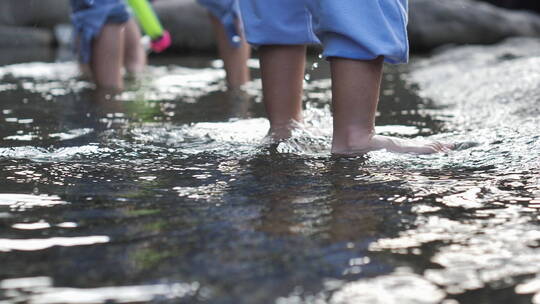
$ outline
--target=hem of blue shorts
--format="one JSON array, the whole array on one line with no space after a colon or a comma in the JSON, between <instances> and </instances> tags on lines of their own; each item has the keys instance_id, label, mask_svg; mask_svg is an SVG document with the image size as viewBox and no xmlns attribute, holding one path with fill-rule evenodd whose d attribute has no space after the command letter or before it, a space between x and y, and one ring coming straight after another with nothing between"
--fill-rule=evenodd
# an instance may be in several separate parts
<instances>
[{"instance_id":1,"label":"hem of blue shorts","mask_svg":"<svg viewBox=\"0 0 540 304\"><path fill-rule=\"evenodd\" d=\"M255 49L257 49L262 46L300 46L298 45L305 46L321 46L321 44L319 43L262 43L260 44L248 42L251 47Z\"/></svg>"},{"instance_id":2,"label":"hem of blue shorts","mask_svg":"<svg viewBox=\"0 0 540 304\"><path fill-rule=\"evenodd\" d=\"M345 36L335 33L328 33L323 35L324 37L323 44L324 48L323 55L325 58L332 57L336 57L357 60L373 60L380 57L383 57L385 62L395 64L407 63L409 51L408 46L407 35L400 37L403 39L397 39L394 43L369 45L369 43L364 43L353 40Z\"/></svg>"},{"instance_id":3,"label":"hem of blue shorts","mask_svg":"<svg viewBox=\"0 0 540 304\"><path fill-rule=\"evenodd\" d=\"M404 47L403 49L406 54L405 59L403 62L399 62L393 63L395 62L389 62L392 63L396 64L403 63L407 63L409 59L410 45L409 41L409 37L407 29L408 20L407 15L407 10L405 7L405 13L403 14L399 14L401 23L401 27L402 35L405 37L404 42ZM396 6L396 10L397 10L401 12L401 9L396 1L394 4Z\"/></svg>"},{"instance_id":4,"label":"hem of blue shorts","mask_svg":"<svg viewBox=\"0 0 540 304\"><path fill-rule=\"evenodd\" d=\"M128 22L133 17L130 15L125 18L119 19L111 18L106 20L104 24L122 24Z\"/></svg>"},{"instance_id":5,"label":"hem of blue shorts","mask_svg":"<svg viewBox=\"0 0 540 304\"><path fill-rule=\"evenodd\" d=\"M77 31L75 30L73 34L74 40L78 40L74 47L74 52L79 54L77 55L79 62L86 64L90 62L93 54L91 47L92 42L106 24L122 24L128 22L132 17L130 14L125 20L121 19L111 20L108 19L104 21L99 30L86 32L82 31Z\"/></svg>"},{"instance_id":6,"label":"hem of blue shorts","mask_svg":"<svg viewBox=\"0 0 540 304\"><path fill-rule=\"evenodd\" d=\"M207 8L208 13L218 19L225 29L226 34L227 34L230 45L236 48L240 47L241 35L237 30L237 26L234 20L238 20L240 18L236 14L232 13L227 14L220 17L210 9Z\"/></svg>"},{"instance_id":7,"label":"hem of blue shorts","mask_svg":"<svg viewBox=\"0 0 540 304\"><path fill-rule=\"evenodd\" d=\"M403 64L408 62L409 58L409 45L407 29L407 21L406 16L396 2L391 1L394 5L396 12L399 17L399 25L395 27L397 32L396 33L398 37L394 37L393 42L389 43L390 40L383 44L371 45L371 43L362 43L362 41L357 41L339 33L326 33L323 41L324 49L323 54L324 58L335 57L357 60L373 60L380 57L384 57L384 62L392 64Z\"/></svg>"},{"instance_id":8,"label":"hem of blue shorts","mask_svg":"<svg viewBox=\"0 0 540 304\"><path fill-rule=\"evenodd\" d=\"M338 58L342 58L356 60L368 61L376 59L380 57L384 57L384 62L392 64L404 64L408 62L408 56L405 58L393 58L390 56L379 54L378 55L374 54L360 54L357 52L339 52L339 54L330 54L323 52L323 58L327 59L333 57Z\"/></svg>"}]
</instances>

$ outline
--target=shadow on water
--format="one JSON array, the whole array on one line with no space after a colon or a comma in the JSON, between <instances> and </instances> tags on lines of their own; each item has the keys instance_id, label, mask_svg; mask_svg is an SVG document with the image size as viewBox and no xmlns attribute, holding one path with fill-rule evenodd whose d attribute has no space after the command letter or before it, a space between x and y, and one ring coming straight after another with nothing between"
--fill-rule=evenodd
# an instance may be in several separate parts
<instances>
[{"instance_id":1,"label":"shadow on water","mask_svg":"<svg viewBox=\"0 0 540 304\"><path fill-rule=\"evenodd\" d=\"M260 84L256 80L241 92L224 92L223 72L210 60L199 58L195 67L159 65L149 69L149 79L134 85L119 97L92 90L88 83L79 79L73 63L32 63L0 67L0 120L0 258L0 299L10 303L127 303L150 302L191 303L459 303L528 303L539 290L536 275L540 272L538 216L540 197L538 156L530 153L537 146L531 112L516 111L508 117L506 128L517 114L529 122L515 125L512 132L496 131L484 120L472 120L475 130L462 126L458 118L468 112L430 92L439 92L422 81L423 68L388 68L382 92L378 131L385 134L459 141L470 137L481 142L478 146L446 155L416 156L375 152L364 158L335 159L328 156L331 127L328 67L323 61L312 59L306 83L306 115L309 122L295 133L295 137L270 148L263 140L268 127L259 98ZM515 139L509 145L504 136Z\"/></svg>"}]
</instances>

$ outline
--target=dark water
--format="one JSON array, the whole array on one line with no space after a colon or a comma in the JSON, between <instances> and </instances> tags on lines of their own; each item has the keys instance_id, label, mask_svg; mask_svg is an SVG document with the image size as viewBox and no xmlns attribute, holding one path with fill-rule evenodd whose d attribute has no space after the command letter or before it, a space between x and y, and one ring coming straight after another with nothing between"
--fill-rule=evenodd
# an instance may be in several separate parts
<instances>
[{"instance_id":1,"label":"dark water","mask_svg":"<svg viewBox=\"0 0 540 304\"><path fill-rule=\"evenodd\" d=\"M273 147L263 141L267 126L260 98L260 83L254 80L242 93L226 92L219 63L206 58L178 58L156 61L146 80L131 84L128 91L117 97L93 91L89 83L75 77L78 71L73 63L25 63L0 67L0 303L428 303L540 303L540 188L539 135L540 57L532 51L522 52L512 44L482 49L459 49L403 67L387 67L378 121L379 133L454 141L476 141L478 146L444 155L416 156L375 152L362 159L334 159L329 156L331 127L328 65L314 58L307 71L306 112L308 122L290 140ZM538 42L528 41L530 48L540 50ZM250 63L257 75L256 62Z\"/></svg>"}]
</instances>

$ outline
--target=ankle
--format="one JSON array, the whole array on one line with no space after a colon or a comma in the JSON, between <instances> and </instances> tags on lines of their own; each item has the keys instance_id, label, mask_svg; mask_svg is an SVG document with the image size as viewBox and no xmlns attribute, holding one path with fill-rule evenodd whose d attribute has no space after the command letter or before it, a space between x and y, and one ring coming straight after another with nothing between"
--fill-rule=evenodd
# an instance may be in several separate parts
<instances>
[{"instance_id":1,"label":"ankle","mask_svg":"<svg viewBox=\"0 0 540 304\"><path fill-rule=\"evenodd\" d=\"M267 135L269 137L273 140L275 141L279 141L287 139L291 137L292 135L292 130L290 129L274 128L270 128Z\"/></svg>"},{"instance_id":2,"label":"ankle","mask_svg":"<svg viewBox=\"0 0 540 304\"><path fill-rule=\"evenodd\" d=\"M268 135L274 140L282 140L290 138L292 135L292 131L296 128L298 123L294 121L288 121L290 122L275 123L275 122L271 123L270 130L269 128Z\"/></svg>"},{"instance_id":3,"label":"ankle","mask_svg":"<svg viewBox=\"0 0 540 304\"><path fill-rule=\"evenodd\" d=\"M341 130L334 131L332 145L332 154L354 154L371 151L374 147L372 141L373 137L375 134L374 129L360 128L355 128L353 129L345 130L345 132L338 132Z\"/></svg>"}]
</instances>

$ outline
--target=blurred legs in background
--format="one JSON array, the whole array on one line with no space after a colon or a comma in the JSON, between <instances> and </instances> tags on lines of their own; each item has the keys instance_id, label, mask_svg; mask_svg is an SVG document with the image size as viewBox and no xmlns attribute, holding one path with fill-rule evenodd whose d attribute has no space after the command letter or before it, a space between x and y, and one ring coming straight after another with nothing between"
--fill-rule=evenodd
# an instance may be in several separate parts
<instances>
[{"instance_id":1,"label":"blurred legs in background","mask_svg":"<svg viewBox=\"0 0 540 304\"><path fill-rule=\"evenodd\" d=\"M77 49L82 73L90 75L97 87L118 90L122 90L124 85L123 76L123 67L130 76L142 72L146 64L146 55L143 47L140 42L141 35L138 25L131 17L125 3L120 0L71 0L73 26L77 36Z\"/></svg>"},{"instance_id":2,"label":"blurred legs in background","mask_svg":"<svg viewBox=\"0 0 540 304\"><path fill-rule=\"evenodd\" d=\"M429 154L448 150L453 146L429 141L423 142L379 135L375 135L375 119L381 82L383 61L391 63L405 63L408 58L408 45L406 27L407 0L373 1L341 0L274 0L270 3L266 0L246 0L241 2L247 38L250 43L259 46L263 89L263 98L270 123L269 136L276 140L281 140L290 136L297 122L302 122L302 91L306 44L322 43L324 48L323 56L331 62L333 125L332 155L355 156L374 150L385 149L391 152Z\"/></svg>"},{"instance_id":3,"label":"blurred legs in background","mask_svg":"<svg viewBox=\"0 0 540 304\"><path fill-rule=\"evenodd\" d=\"M216 36L219 55L223 61L226 74L227 84L230 89L234 90L238 89L244 84L250 80L250 73L247 62L251 54L250 45L246 42L243 29L238 0L199 0L197 1L209 11L209 18Z\"/></svg>"},{"instance_id":4,"label":"blurred legs in background","mask_svg":"<svg viewBox=\"0 0 540 304\"><path fill-rule=\"evenodd\" d=\"M250 80L250 72L246 62L250 58L251 52L250 46L245 40L242 33L240 36L240 41L237 46L231 43L223 25L219 19L210 13L209 12L209 17L216 36L219 55L224 63L224 68L226 72L226 76L228 87L235 90Z\"/></svg>"},{"instance_id":5,"label":"blurred legs in background","mask_svg":"<svg viewBox=\"0 0 540 304\"><path fill-rule=\"evenodd\" d=\"M136 21L132 18L127 22L124 33L124 66L128 75L136 75L142 73L144 69L147 64L147 55L141 43L141 32L138 25Z\"/></svg>"},{"instance_id":6,"label":"blurred legs in background","mask_svg":"<svg viewBox=\"0 0 540 304\"><path fill-rule=\"evenodd\" d=\"M92 44L92 56L90 60L90 68L94 82L99 87L110 89L114 88L120 90L123 88L122 67L124 56L124 45L125 39L124 34L125 28L125 24L106 24L102 29L99 35L94 40Z\"/></svg>"}]
</instances>

